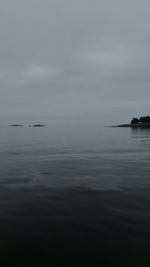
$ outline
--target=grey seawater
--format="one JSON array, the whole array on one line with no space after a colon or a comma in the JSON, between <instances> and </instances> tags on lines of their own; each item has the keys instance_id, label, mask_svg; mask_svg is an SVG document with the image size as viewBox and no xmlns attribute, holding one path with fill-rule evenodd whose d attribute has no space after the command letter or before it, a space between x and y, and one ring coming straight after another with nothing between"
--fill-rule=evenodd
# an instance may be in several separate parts
<instances>
[{"instance_id":1,"label":"grey seawater","mask_svg":"<svg viewBox=\"0 0 150 267\"><path fill-rule=\"evenodd\" d=\"M142 267L147 262L150 246L150 129L111 128L95 126L91 127L87 126L62 126L40 128L24 127L0 127L0 249L4 262L3 266L30 266L29 262L36 266L44 266L48 260L48 266L58 266L56 261L67 262L71 265L76 262L80 265L82 257L83 265L91 261L95 267L94 261L103 265L128 266L141 261Z\"/></svg>"}]
</instances>

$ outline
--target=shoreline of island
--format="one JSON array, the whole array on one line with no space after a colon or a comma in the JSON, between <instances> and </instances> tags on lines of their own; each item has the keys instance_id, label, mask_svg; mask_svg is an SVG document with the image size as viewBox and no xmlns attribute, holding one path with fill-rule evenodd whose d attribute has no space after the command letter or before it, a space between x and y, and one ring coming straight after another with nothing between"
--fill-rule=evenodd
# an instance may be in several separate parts
<instances>
[{"instance_id":1,"label":"shoreline of island","mask_svg":"<svg viewBox=\"0 0 150 267\"><path fill-rule=\"evenodd\" d=\"M116 127L131 128L150 128L150 116L143 116L138 119L139 118L133 118L130 123L125 124L113 125L108 127Z\"/></svg>"},{"instance_id":2,"label":"shoreline of island","mask_svg":"<svg viewBox=\"0 0 150 267\"><path fill-rule=\"evenodd\" d=\"M133 124L135 125L131 124L126 124L112 125L108 127L118 127L122 128L120 127L125 128L150 128L150 123L145 124L145 123L141 124Z\"/></svg>"}]
</instances>

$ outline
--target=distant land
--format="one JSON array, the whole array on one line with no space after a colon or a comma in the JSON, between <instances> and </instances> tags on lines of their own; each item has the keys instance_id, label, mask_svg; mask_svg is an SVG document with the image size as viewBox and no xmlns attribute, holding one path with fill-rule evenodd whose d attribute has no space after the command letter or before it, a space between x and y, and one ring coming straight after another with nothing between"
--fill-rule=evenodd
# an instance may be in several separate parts
<instances>
[{"instance_id":1,"label":"distant land","mask_svg":"<svg viewBox=\"0 0 150 267\"><path fill-rule=\"evenodd\" d=\"M130 123L126 124L115 125L109 126L112 127L123 127L138 128L150 128L150 116L143 116L138 119L139 118L133 118Z\"/></svg>"},{"instance_id":2,"label":"distant land","mask_svg":"<svg viewBox=\"0 0 150 267\"><path fill-rule=\"evenodd\" d=\"M19 124L13 124L8 126L12 127L23 127L25 125Z\"/></svg>"},{"instance_id":3,"label":"distant land","mask_svg":"<svg viewBox=\"0 0 150 267\"><path fill-rule=\"evenodd\" d=\"M41 124L35 124L31 127L45 127L45 125Z\"/></svg>"},{"instance_id":4,"label":"distant land","mask_svg":"<svg viewBox=\"0 0 150 267\"><path fill-rule=\"evenodd\" d=\"M45 127L45 125L41 124L36 124L32 125L28 125L28 127ZM13 125L9 125L9 127L24 127L26 125L18 124L11 124Z\"/></svg>"}]
</instances>

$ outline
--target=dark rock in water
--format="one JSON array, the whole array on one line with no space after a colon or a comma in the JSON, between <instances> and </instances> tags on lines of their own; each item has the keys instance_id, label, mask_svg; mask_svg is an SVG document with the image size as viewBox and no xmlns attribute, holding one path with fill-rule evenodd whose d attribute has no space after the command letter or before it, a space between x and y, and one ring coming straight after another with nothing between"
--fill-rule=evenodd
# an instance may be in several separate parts
<instances>
[{"instance_id":1,"label":"dark rock in water","mask_svg":"<svg viewBox=\"0 0 150 267\"><path fill-rule=\"evenodd\" d=\"M23 127L25 125L19 124L14 124L10 125L10 127Z\"/></svg>"},{"instance_id":2,"label":"dark rock in water","mask_svg":"<svg viewBox=\"0 0 150 267\"><path fill-rule=\"evenodd\" d=\"M41 124L34 124L33 127L45 127L45 125Z\"/></svg>"}]
</instances>

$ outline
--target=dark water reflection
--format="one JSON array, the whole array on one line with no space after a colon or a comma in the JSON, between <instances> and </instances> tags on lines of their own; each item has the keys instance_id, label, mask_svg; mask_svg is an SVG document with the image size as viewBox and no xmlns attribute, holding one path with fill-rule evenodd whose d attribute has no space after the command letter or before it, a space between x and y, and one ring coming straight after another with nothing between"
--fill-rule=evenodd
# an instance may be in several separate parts
<instances>
[{"instance_id":1,"label":"dark water reflection","mask_svg":"<svg viewBox=\"0 0 150 267\"><path fill-rule=\"evenodd\" d=\"M132 266L139 263L143 266L147 266L149 260L150 238L150 214L149 210L150 204L150 131L146 129L138 130L96 127L92 128L71 128L48 127L43 129L7 129L2 128L0 134L0 237L1 260L5 260L3 266L52 266L59 266L58 261L64 262L69 265L84 265L90 262L95 266L99 265Z\"/></svg>"},{"instance_id":2,"label":"dark water reflection","mask_svg":"<svg viewBox=\"0 0 150 267\"><path fill-rule=\"evenodd\" d=\"M141 129L143 128L139 129L141 128L137 129L135 128L134 130L134 128L130 131L132 131L132 137L136 142L140 142L142 146L143 145L146 148L150 148L150 130L149 128Z\"/></svg>"}]
</instances>

